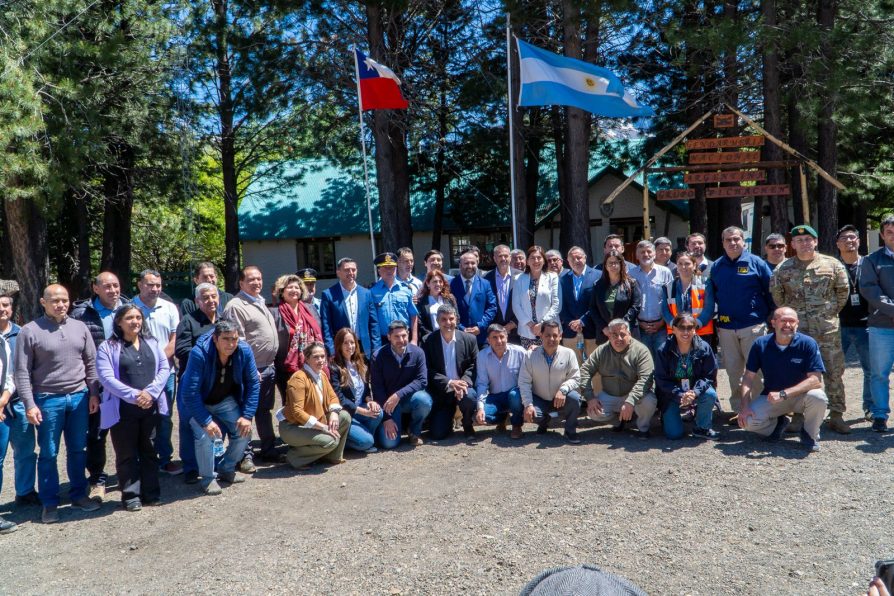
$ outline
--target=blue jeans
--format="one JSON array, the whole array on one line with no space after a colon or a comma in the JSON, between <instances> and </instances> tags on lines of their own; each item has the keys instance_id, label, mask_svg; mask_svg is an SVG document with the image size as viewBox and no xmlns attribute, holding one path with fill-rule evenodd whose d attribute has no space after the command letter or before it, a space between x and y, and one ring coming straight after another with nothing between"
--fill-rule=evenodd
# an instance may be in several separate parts
<instances>
[{"instance_id":1,"label":"blue jeans","mask_svg":"<svg viewBox=\"0 0 894 596\"><path fill-rule=\"evenodd\" d=\"M376 430L383 420L384 413L381 410L376 417L369 417L358 414L354 414L347 439L346 446L351 449L359 451L366 451L374 446Z\"/></svg>"},{"instance_id":2,"label":"blue jeans","mask_svg":"<svg viewBox=\"0 0 894 596\"><path fill-rule=\"evenodd\" d=\"M69 394L54 394L40 393L35 395L35 403L41 412L43 420L37 428L37 440L39 447L38 465L39 497L44 507L59 505L59 477L57 465L57 457L63 434L66 446L67 471L70 484L69 494L72 501L82 498L87 496L86 453L89 415L87 389Z\"/></svg>"},{"instance_id":3,"label":"blue jeans","mask_svg":"<svg viewBox=\"0 0 894 596\"><path fill-rule=\"evenodd\" d=\"M866 328L854 327L841 327L840 331L842 347L842 353L846 356L851 345L853 345L857 353L863 374L863 391L862 396L863 410L867 411L872 409L872 401L870 385L871 373L869 349L869 336Z\"/></svg>"},{"instance_id":4,"label":"blue jeans","mask_svg":"<svg viewBox=\"0 0 894 596\"><path fill-rule=\"evenodd\" d=\"M159 466L163 467L172 461L173 453L172 437L173 429L173 422L171 417L173 413L172 407L175 394L175 375L172 370L172 374L168 378L164 391L167 401L169 414L165 416L160 415L156 429L154 445L158 458Z\"/></svg>"},{"instance_id":5,"label":"blue jeans","mask_svg":"<svg viewBox=\"0 0 894 596\"><path fill-rule=\"evenodd\" d=\"M712 424L712 414L714 405L717 399L717 395L715 390L712 388L705 392L696 399L696 404L695 427L702 429L710 429ZM662 413L662 420L664 432L666 437L673 440L682 438L684 435L684 428L679 405L673 400Z\"/></svg>"},{"instance_id":6,"label":"blue jeans","mask_svg":"<svg viewBox=\"0 0 894 596\"><path fill-rule=\"evenodd\" d=\"M243 457L245 449L249 442L249 437L240 437L237 431L236 423L241 414L239 405L234 398L228 397L218 404L212 405L205 405L213 420L220 428L223 435L229 437L227 448L218 467L221 472L234 472L236 466ZM203 478L203 484L207 485L215 476L215 462L212 439L195 419L191 417L190 422L194 437L195 451L199 473Z\"/></svg>"},{"instance_id":7,"label":"blue jeans","mask_svg":"<svg viewBox=\"0 0 894 596\"><path fill-rule=\"evenodd\" d=\"M180 399L177 400L178 422L179 450L184 472L198 472L198 465L196 459L195 445L193 432L190 423L191 418L187 408L182 403Z\"/></svg>"},{"instance_id":8,"label":"blue jeans","mask_svg":"<svg viewBox=\"0 0 894 596\"><path fill-rule=\"evenodd\" d=\"M497 424L505 419L509 413L512 426L519 426L523 424L523 407L520 393L517 387L506 392L498 393L489 393L486 398L484 407L485 413L485 420L487 424Z\"/></svg>"},{"instance_id":9,"label":"blue jeans","mask_svg":"<svg viewBox=\"0 0 894 596\"><path fill-rule=\"evenodd\" d=\"M565 431L566 435L573 435L576 433L581 404L581 395L576 391L570 391L566 396L565 403L560 415L565 417ZM532 401L535 411L535 418L538 425L546 427L549 423L549 414L556 410L553 405L553 399L547 400L533 394Z\"/></svg>"},{"instance_id":10,"label":"blue jeans","mask_svg":"<svg viewBox=\"0 0 894 596\"><path fill-rule=\"evenodd\" d=\"M424 391L419 391L409 396L404 396L392 412L391 418L397 427L397 435L394 439L390 439L386 436L384 423L379 425L375 432L376 442L382 449L392 449L398 446L402 429L402 415L404 410L408 408L411 418L409 433L417 436L421 435L423 422L430 412L432 407L432 397Z\"/></svg>"},{"instance_id":11,"label":"blue jeans","mask_svg":"<svg viewBox=\"0 0 894 596\"><path fill-rule=\"evenodd\" d=\"M11 406L16 417L7 416L3 424L8 430L8 440L13 450L15 477L15 496L25 496L35 492L37 459L36 450L36 428L28 422L25 413L24 404L20 401ZM0 457L0 469L4 458ZM0 481L2 481L2 471L0 471Z\"/></svg>"},{"instance_id":12,"label":"blue jeans","mask_svg":"<svg viewBox=\"0 0 894 596\"><path fill-rule=\"evenodd\" d=\"M873 419L887 419L890 409L889 377L894 360L894 329L890 328L869 327L868 332L870 359L870 367L871 373L870 386L873 404L871 409Z\"/></svg>"},{"instance_id":13,"label":"blue jeans","mask_svg":"<svg viewBox=\"0 0 894 596\"><path fill-rule=\"evenodd\" d=\"M664 328L657 332L649 334L645 333L640 329L640 336L639 340L648 348L654 360L656 359L656 354L660 351L669 336Z\"/></svg>"}]
</instances>

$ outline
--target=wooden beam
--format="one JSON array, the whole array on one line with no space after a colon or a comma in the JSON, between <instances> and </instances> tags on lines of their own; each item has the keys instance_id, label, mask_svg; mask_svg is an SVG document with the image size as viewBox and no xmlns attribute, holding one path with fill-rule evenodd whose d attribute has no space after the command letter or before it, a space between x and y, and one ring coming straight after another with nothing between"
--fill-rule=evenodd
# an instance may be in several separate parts
<instances>
[{"instance_id":1,"label":"wooden beam","mask_svg":"<svg viewBox=\"0 0 894 596\"><path fill-rule=\"evenodd\" d=\"M652 165L666 153L675 146L710 116L714 113L714 109L712 108L689 127L672 140L671 142L650 158L647 162L620 185L602 202L604 203L610 203L641 173Z\"/></svg>"},{"instance_id":2,"label":"wooden beam","mask_svg":"<svg viewBox=\"0 0 894 596\"><path fill-rule=\"evenodd\" d=\"M846 187L812 160L803 155L785 142L778 139L769 133L762 127L753 120L733 107L728 104L724 104L747 123L756 129L764 135L771 141L788 153L797 157L802 160L822 177L839 190L844 190Z\"/></svg>"},{"instance_id":3,"label":"wooden beam","mask_svg":"<svg viewBox=\"0 0 894 596\"><path fill-rule=\"evenodd\" d=\"M651 239L651 231L649 210L650 210L649 202L648 179L644 176L643 193L643 237L646 239Z\"/></svg>"},{"instance_id":4,"label":"wooden beam","mask_svg":"<svg viewBox=\"0 0 894 596\"><path fill-rule=\"evenodd\" d=\"M807 183L805 172L803 164L798 164L799 172L803 220L808 226L811 223L809 205Z\"/></svg>"},{"instance_id":5,"label":"wooden beam","mask_svg":"<svg viewBox=\"0 0 894 596\"><path fill-rule=\"evenodd\" d=\"M795 167L802 162L796 161L761 161L759 162L751 162L743 164L738 163L732 164L717 164L674 166L651 168L646 169L647 173L697 172L727 170L758 169L786 168Z\"/></svg>"}]
</instances>

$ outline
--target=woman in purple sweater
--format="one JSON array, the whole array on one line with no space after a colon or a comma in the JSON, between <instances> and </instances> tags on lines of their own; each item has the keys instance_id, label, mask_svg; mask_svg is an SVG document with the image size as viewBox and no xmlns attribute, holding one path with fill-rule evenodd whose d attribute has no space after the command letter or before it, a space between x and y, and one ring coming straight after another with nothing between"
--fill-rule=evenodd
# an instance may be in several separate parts
<instances>
[{"instance_id":1,"label":"woman in purple sweater","mask_svg":"<svg viewBox=\"0 0 894 596\"><path fill-rule=\"evenodd\" d=\"M101 406L101 429L109 428L116 456L116 469L121 488L123 505L129 511L139 511L143 504L152 505L160 503L160 488L158 476L158 459L151 439L159 417L169 415L168 406L163 392L170 370L167 358L158 342L144 331L142 313L138 307L128 304L116 310L113 321L113 335L97 349L97 373L104 390Z\"/></svg>"}]
</instances>

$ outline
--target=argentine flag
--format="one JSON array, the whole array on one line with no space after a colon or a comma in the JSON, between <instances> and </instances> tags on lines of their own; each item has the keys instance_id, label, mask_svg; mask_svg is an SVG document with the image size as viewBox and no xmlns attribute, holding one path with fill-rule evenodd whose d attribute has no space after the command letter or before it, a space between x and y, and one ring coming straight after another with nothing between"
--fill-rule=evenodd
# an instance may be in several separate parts
<instances>
[{"instance_id":1,"label":"argentine flag","mask_svg":"<svg viewBox=\"0 0 894 596\"><path fill-rule=\"evenodd\" d=\"M645 117L654 115L653 109L638 103L624 88L619 78L611 71L586 62L557 55L517 39L520 64L520 89L519 106L569 105L604 117Z\"/></svg>"}]
</instances>

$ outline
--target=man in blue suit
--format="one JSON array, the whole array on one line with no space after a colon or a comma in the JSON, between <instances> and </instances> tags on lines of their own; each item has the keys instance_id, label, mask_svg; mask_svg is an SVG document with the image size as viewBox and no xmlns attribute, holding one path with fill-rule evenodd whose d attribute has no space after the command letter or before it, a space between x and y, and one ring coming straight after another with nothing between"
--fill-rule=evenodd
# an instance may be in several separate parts
<instances>
[{"instance_id":1,"label":"man in blue suit","mask_svg":"<svg viewBox=\"0 0 894 596\"><path fill-rule=\"evenodd\" d=\"M480 348L486 343L487 329L494 319L497 309L495 296L488 282L478 274L478 257L474 251L467 251L460 256L460 274L452 279L450 283L450 288L457 301L459 316L459 323L458 328L475 336Z\"/></svg>"},{"instance_id":2,"label":"man in blue suit","mask_svg":"<svg viewBox=\"0 0 894 596\"><path fill-rule=\"evenodd\" d=\"M493 248L493 258L496 268L483 276L489 284L496 301L496 312L492 322L501 325L507 331L510 343L520 343L516 330L517 325L512 308L511 290L514 279L513 272L510 265L511 261L511 252L508 246L501 244Z\"/></svg>"},{"instance_id":3,"label":"man in blue suit","mask_svg":"<svg viewBox=\"0 0 894 596\"><path fill-rule=\"evenodd\" d=\"M602 273L586 264L587 256L582 248L574 246L567 253L567 261L571 267L568 273L559 277L560 311L560 320L563 330L562 344L575 351L579 365L596 347L596 330L588 314L590 301L594 285ZM583 339L585 356L577 346Z\"/></svg>"},{"instance_id":4,"label":"man in blue suit","mask_svg":"<svg viewBox=\"0 0 894 596\"><path fill-rule=\"evenodd\" d=\"M353 258L346 257L338 260L337 269L338 282L323 292L320 307L321 325L327 351L330 356L334 355L334 337L341 328L350 327L358 337L363 351L369 358L380 346L381 340L375 306L369 290L356 283L357 265Z\"/></svg>"}]
</instances>

